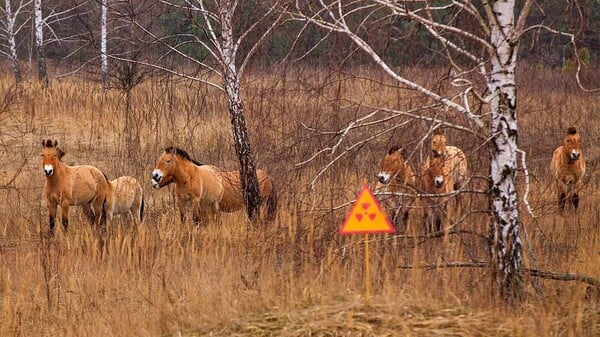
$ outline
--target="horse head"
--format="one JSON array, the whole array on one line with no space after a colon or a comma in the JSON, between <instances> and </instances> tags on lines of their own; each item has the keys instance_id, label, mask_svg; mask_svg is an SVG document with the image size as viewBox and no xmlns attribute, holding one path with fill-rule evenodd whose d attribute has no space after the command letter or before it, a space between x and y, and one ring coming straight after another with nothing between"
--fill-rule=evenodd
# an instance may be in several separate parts
<instances>
[{"instance_id":1,"label":"horse head","mask_svg":"<svg viewBox=\"0 0 600 337\"><path fill-rule=\"evenodd\" d=\"M42 141L42 166L45 176L49 177L53 175L58 164L61 160L65 153L58 147L58 141L49 139Z\"/></svg>"},{"instance_id":2,"label":"horse head","mask_svg":"<svg viewBox=\"0 0 600 337\"><path fill-rule=\"evenodd\" d=\"M445 136L441 133L437 133L433 135L431 142L431 149L433 157L440 156L442 156L446 151L446 144L447 140Z\"/></svg>"},{"instance_id":3,"label":"horse head","mask_svg":"<svg viewBox=\"0 0 600 337\"><path fill-rule=\"evenodd\" d=\"M390 180L399 174L404 174L402 172L405 168L405 160L404 156L403 149L398 146L392 146L388 151L385 157L381 160L379 173L377 175L379 182L383 184L388 184Z\"/></svg>"},{"instance_id":4,"label":"horse head","mask_svg":"<svg viewBox=\"0 0 600 337\"><path fill-rule=\"evenodd\" d=\"M446 180L444 169L444 157L439 155L437 156L431 156L429 163L429 167L424 177L428 180L428 185L432 183L435 188L439 189L443 187Z\"/></svg>"},{"instance_id":5,"label":"horse head","mask_svg":"<svg viewBox=\"0 0 600 337\"><path fill-rule=\"evenodd\" d=\"M167 185L173 182L173 175L176 169L178 160L177 155L177 151L173 148L167 148L163 153L158 159L156 163L155 167L151 175L151 186L157 189Z\"/></svg>"},{"instance_id":6,"label":"horse head","mask_svg":"<svg viewBox=\"0 0 600 337\"><path fill-rule=\"evenodd\" d=\"M569 127L567 130L566 135L564 139L563 146L564 152L570 160L575 161L579 159L581 155L582 151L581 150L581 146L580 135L575 127Z\"/></svg>"}]
</instances>

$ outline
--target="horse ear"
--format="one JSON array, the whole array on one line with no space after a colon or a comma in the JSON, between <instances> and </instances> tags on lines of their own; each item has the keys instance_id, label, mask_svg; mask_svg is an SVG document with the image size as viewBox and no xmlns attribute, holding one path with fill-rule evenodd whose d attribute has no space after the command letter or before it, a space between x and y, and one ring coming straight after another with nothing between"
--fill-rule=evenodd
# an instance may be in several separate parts
<instances>
[{"instance_id":1,"label":"horse ear","mask_svg":"<svg viewBox=\"0 0 600 337\"><path fill-rule=\"evenodd\" d=\"M397 145L395 145L391 147L390 148L388 151L389 156L390 155L397 151L400 151L401 154L403 154L403 149Z\"/></svg>"},{"instance_id":2,"label":"horse ear","mask_svg":"<svg viewBox=\"0 0 600 337\"><path fill-rule=\"evenodd\" d=\"M572 126L567 129L567 134L571 135L575 135L577 132L577 131L576 127Z\"/></svg>"},{"instance_id":3,"label":"horse ear","mask_svg":"<svg viewBox=\"0 0 600 337\"><path fill-rule=\"evenodd\" d=\"M62 158L65 154L65 152L58 148L57 149L58 154L57 152L57 154L59 159L63 159Z\"/></svg>"},{"instance_id":4,"label":"horse ear","mask_svg":"<svg viewBox=\"0 0 600 337\"><path fill-rule=\"evenodd\" d=\"M54 147L58 147L58 141L56 140L54 140L54 145L53 143Z\"/></svg>"}]
</instances>

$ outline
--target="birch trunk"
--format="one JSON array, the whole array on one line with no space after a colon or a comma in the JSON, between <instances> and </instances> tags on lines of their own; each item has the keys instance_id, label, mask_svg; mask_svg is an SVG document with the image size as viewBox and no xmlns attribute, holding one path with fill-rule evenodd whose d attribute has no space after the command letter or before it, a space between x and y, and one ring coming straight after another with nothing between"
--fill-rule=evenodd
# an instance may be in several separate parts
<instances>
[{"instance_id":1,"label":"birch trunk","mask_svg":"<svg viewBox=\"0 0 600 337\"><path fill-rule=\"evenodd\" d=\"M522 296L522 248L519 234L520 230L520 222L518 208L518 197L515 179L517 167L517 138L518 134L517 119L517 104L515 74L518 44L514 42L514 18L515 0L497 0L492 3L492 10L494 18L490 20L490 32L491 42L494 47L491 60L491 71L487 86L492 94L492 99L490 103L491 121L491 163L490 167L492 220L491 227L491 234L493 239L492 252L492 270L493 280L502 298L508 300L519 300Z\"/></svg>"},{"instance_id":2,"label":"birch trunk","mask_svg":"<svg viewBox=\"0 0 600 337\"><path fill-rule=\"evenodd\" d=\"M107 4L108 0L102 0L101 7L101 65L102 81L104 89L107 89L109 86L108 68L107 45L107 11L108 7Z\"/></svg>"},{"instance_id":3,"label":"birch trunk","mask_svg":"<svg viewBox=\"0 0 600 337\"><path fill-rule=\"evenodd\" d=\"M48 86L48 79L46 67L44 47L43 29L44 21L42 13L42 7L41 0L34 0L34 14L35 36L35 46L38 68L38 79L45 85L43 86Z\"/></svg>"},{"instance_id":4,"label":"birch trunk","mask_svg":"<svg viewBox=\"0 0 600 337\"><path fill-rule=\"evenodd\" d=\"M14 77L16 82L20 82L22 79L18 57L15 37L16 33L16 13L13 13L10 0L5 0L6 23L7 37L9 48L9 56Z\"/></svg>"},{"instance_id":5,"label":"birch trunk","mask_svg":"<svg viewBox=\"0 0 600 337\"><path fill-rule=\"evenodd\" d=\"M226 93L228 98L228 102L234 143L240 166L241 189L243 191L248 217L252 220L256 219L261 201L260 197L255 163L252 157L252 153L244 115L243 105L240 93L240 84L236 69L235 58L235 51L233 33L233 6L229 6L226 1L218 5L221 24L221 43L223 75Z\"/></svg>"}]
</instances>

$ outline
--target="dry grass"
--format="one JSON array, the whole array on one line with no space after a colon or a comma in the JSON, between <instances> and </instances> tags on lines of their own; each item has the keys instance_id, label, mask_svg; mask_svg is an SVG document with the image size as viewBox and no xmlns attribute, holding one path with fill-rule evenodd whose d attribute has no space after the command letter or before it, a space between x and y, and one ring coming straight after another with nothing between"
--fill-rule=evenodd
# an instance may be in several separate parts
<instances>
[{"instance_id":1,"label":"dry grass","mask_svg":"<svg viewBox=\"0 0 600 337\"><path fill-rule=\"evenodd\" d=\"M280 209L277 220L270 225L250 226L241 212L198 227L178 223L171 189L152 190L147 182L155 160L164 147L177 144L199 161L234 169L236 165L224 97L211 89L157 79L133 89L132 108L125 131L125 97L117 91L103 92L99 86L82 80L62 81L45 90L29 82L19 89L0 116L0 313L0 336L158 336L596 336L600 334L600 291L581 283L524 278L527 297L523 303L512 307L499 304L491 297L489 271L484 268L407 269L402 267L458 261L487 261L485 198L471 195L468 218L457 228L475 233L421 241L392 235L373 235L371 263L373 295L367 304L363 296L363 237L336 234L363 177L374 177L375 165L390 144L399 143L413 150L411 160L416 166L423 158L423 136L429 125L400 117L355 131L342 143L340 150L392 126L398 127L350 151L316 181L314 192L307 187L317 173L333 157L324 155L305 165L296 165L337 140L332 134L309 130L335 131L349 121L369 111L368 105L412 109L428 101L415 93L343 74L322 75L316 71L295 69L284 76L267 75L249 79L244 93L249 127L258 164L274 174L279 191ZM520 86L520 143L528 155L528 168L532 176L530 199L536 218L523 211L527 267L556 272L573 272L600 278L600 221L598 179L600 125L598 96L580 93L567 80L546 70L523 69L519 78L538 78L563 85L541 86L537 80ZM66 163L93 163L111 178L130 174L143 182L146 195L146 219L138 229L119 222L101 240L75 211L70 230L49 241L39 234L47 231L38 154L42 138L57 138L66 152ZM548 168L551 150L559 144L564 129L574 122L581 129L589 169L579 214L558 216ZM487 149L469 135L449 130L449 139L466 151L475 175L486 176ZM416 209L409 220L413 231L422 222ZM2 92L10 92L8 79L1 79ZM436 83L438 77L434 71L422 73ZM445 115L450 120L461 121L461 116ZM474 187L485 185L481 180L474 180Z\"/></svg>"}]
</instances>

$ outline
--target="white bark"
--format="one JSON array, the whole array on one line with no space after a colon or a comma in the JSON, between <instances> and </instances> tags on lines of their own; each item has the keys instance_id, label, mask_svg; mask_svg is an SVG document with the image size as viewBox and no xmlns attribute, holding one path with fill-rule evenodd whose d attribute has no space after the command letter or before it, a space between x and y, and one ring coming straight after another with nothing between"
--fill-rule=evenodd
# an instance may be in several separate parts
<instances>
[{"instance_id":1,"label":"white bark","mask_svg":"<svg viewBox=\"0 0 600 337\"><path fill-rule=\"evenodd\" d=\"M491 30L490 41L494 47L491 55L491 75L488 81L488 89L492 93L490 102L492 147L490 172L492 197L492 210L494 215L492 219L492 233L494 241L493 257L494 273L501 295L505 298L521 297L522 246L520 236L520 221L518 207L519 203L515 178L516 174L518 149L517 138L518 133L517 118L517 102L515 72L517 61L519 31L515 26L515 0L492 1L492 6L486 6ZM522 15L528 14L526 8Z\"/></svg>"},{"instance_id":2,"label":"white bark","mask_svg":"<svg viewBox=\"0 0 600 337\"><path fill-rule=\"evenodd\" d=\"M17 26L17 18L22 10L32 2L28 1L26 2L20 1L16 7L13 7L10 0L6 0L4 8L0 9L3 13L5 20L0 22L1 28L0 36L2 36L6 41L6 50L0 50L0 54L3 54L9 58L14 77L17 82L21 81L22 77L18 58L16 38L17 34L25 24L24 22L21 26Z\"/></svg>"},{"instance_id":3,"label":"white bark","mask_svg":"<svg viewBox=\"0 0 600 337\"><path fill-rule=\"evenodd\" d=\"M35 39L35 45L36 55L38 67L38 78L44 85L48 86L48 78L46 68L44 46L44 36L43 34L44 20L42 12L42 4L41 0L34 0L34 17Z\"/></svg>"},{"instance_id":4,"label":"white bark","mask_svg":"<svg viewBox=\"0 0 600 337\"><path fill-rule=\"evenodd\" d=\"M108 80L109 72L108 66L107 43L107 24L108 0L102 0L101 7L101 38L100 36L101 44L101 69L103 85L105 89L109 86Z\"/></svg>"}]
</instances>

